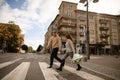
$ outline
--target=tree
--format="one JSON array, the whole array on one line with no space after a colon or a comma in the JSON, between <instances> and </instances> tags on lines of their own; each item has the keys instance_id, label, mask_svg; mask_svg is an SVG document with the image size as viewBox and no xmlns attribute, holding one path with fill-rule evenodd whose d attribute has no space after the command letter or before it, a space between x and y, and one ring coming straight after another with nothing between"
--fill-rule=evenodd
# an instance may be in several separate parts
<instances>
[{"instance_id":1,"label":"tree","mask_svg":"<svg viewBox=\"0 0 120 80\"><path fill-rule=\"evenodd\" d=\"M28 46L24 44L24 46L23 44L21 48L23 49L21 50L25 50L25 52L28 52Z\"/></svg>"},{"instance_id":2,"label":"tree","mask_svg":"<svg viewBox=\"0 0 120 80\"><path fill-rule=\"evenodd\" d=\"M23 36L21 33L21 30L19 26L15 24L8 24L0 23L0 49L1 47L3 42L6 41L7 43L7 50L12 52L16 52L18 47L20 47L23 42L24 41Z\"/></svg>"},{"instance_id":3,"label":"tree","mask_svg":"<svg viewBox=\"0 0 120 80\"><path fill-rule=\"evenodd\" d=\"M30 45L28 48L28 52L31 53L33 52L33 49Z\"/></svg>"},{"instance_id":4,"label":"tree","mask_svg":"<svg viewBox=\"0 0 120 80\"><path fill-rule=\"evenodd\" d=\"M40 44L38 48L37 47L37 52L41 51L43 48L42 44L41 46Z\"/></svg>"}]
</instances>

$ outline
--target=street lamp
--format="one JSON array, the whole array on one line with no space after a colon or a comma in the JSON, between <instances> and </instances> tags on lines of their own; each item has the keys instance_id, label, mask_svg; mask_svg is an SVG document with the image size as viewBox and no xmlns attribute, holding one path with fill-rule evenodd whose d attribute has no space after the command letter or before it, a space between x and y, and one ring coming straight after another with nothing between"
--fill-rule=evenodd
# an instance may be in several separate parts
<instances>
[{"instance_id":1,"label":"street lamp","mask_svg":"<svg viewBox=\"0 0 120 80\"><path fill-rule=\"evenodd\" d=\"M89 46L89 19L88 10L89 4L89 0L81 0L78 2L83 3L85 3L86 1L85 7L86 5L86 18L87 16L86 21L86 31L87 29L86 36L86 41L85 45L86 49L86 53L87 59L90 59ZM99 1L100 0L93 0L93 3L95 3Z\"/></svg>"}]
</instances>

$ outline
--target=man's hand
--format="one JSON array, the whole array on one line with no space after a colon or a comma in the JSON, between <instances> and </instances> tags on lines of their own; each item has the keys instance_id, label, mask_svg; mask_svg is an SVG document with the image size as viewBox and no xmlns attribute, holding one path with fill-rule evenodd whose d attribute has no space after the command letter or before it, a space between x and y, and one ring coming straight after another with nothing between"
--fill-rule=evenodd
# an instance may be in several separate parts
<instances>
[{"instance_id":1,"label":"man's hand","mask_svg":"<svg viewBox=\"0 0 120 80\"><path fill-rule=\"evenodd\" d=\"M63 49L59 48L59 52L63 51L61 50Z\"/></svg>"},{"instance_id":2,"label":"man's hand","mask_svg":"<svg viewBox=\"0 0 120 80\"><path fill-rule=\"evenodd\" d=\"M58 51L58 55L59 54L62 52Z\"/></svg>"}]
</instances>

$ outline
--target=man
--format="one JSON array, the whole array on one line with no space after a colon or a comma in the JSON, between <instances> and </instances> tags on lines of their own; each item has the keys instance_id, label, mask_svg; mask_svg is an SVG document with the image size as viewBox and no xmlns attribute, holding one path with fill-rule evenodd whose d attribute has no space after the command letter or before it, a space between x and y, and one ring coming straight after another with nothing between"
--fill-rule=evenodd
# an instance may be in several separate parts
<instances>
[{"instance_id":1,"label":"man","mask_svg":"<svg viewBox=\"0 0 120 80\"><path fill-rule=\"evenodd\" d=\"M50 46L52 47L52 51L50 57L50 66L47 68L52 68L53 63L54 59L54 58L61 63L62 62L60 58L57 56L59 50L60 52L61 50L61 41L59 36L58 36L56 31L55 30L52 32L52 36L51 36L47 46L47 50Z\"/></svg>"}]
</instances>

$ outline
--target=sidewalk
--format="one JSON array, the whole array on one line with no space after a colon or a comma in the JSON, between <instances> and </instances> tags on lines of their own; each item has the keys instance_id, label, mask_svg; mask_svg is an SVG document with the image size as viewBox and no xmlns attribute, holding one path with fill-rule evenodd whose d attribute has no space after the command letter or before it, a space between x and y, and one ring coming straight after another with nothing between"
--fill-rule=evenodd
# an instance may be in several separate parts
<instances>
[{"instance_id":1,"label":"sidewalk","mask_svg":"<svg viewBox=\"0 0 120 80\"><path fill-rule=\"evenodd\" d=\"M98 73L106 76L116 80L120 80L120 57L116 58L115 56L111 56L106 55L102 56L91 56L91 59L86 62L83 62L81 63L82 67L87 68L85 69L91 70Z\"/></svg>"},{"instance_id":2,"label":"sidewalk","mask_svg":"<svg viewBox=\"0 0 120 80\"><path fill-rule=\"evenodd\" d=\"M120 55L117 59L116 56L102 55L97 56L95 55L91 55L90 58L91 59L86 61L88 62L82 62L81 65L82 67L89 70L94 72L105 76L113 79L114 80L120 80ZM66 60L66 65L70 65L74 67L75 67L73 63L72 64L71 59L69 56ZM46 57L47 55L46 59L47 61L47 58L51 55L49 54L44 54ZM63 58L64 55L57 55L61 58Z\"/></svg>"}]
</instances>

